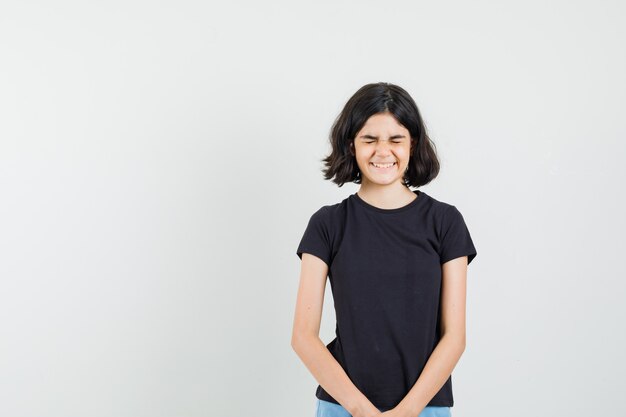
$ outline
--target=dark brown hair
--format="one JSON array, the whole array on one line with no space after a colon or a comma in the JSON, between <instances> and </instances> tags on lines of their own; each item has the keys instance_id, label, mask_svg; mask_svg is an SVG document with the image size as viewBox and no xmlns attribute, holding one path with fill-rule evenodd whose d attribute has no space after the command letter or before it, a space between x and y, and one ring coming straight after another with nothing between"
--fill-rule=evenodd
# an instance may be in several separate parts
<instances>
[{"instance_id":1,"label":"dark brown hair","mask_svg":"<svg viewBox=\"0 0 626 417\"><path fill-rule=\"evenodd\" d=\"M325 179L331 180L340 187L347 182L361 183L361 176L352 147L356 135L372 115L384 112L388 112L402 125L408 130L411 136L411 150L408 168L404 176L404 184L408 187L418 187L426 184L435 179L439 172L440 166L436 153L436 148L427 135L426 129L416 103L406 91L397 85L382 82L363 85L347 102L332 126L329 138L332 148L332 153L321 160L325 165L323 171Z\"/></svg>"}]
</instances>

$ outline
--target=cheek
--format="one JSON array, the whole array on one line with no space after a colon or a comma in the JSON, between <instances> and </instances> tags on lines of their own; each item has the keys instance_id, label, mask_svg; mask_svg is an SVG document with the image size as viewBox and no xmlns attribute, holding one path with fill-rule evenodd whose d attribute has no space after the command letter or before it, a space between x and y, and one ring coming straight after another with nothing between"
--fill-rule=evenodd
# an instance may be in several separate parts
<instances>
[{"instance_id":1,"label":"cheek","mask_svg":"<svg viewBox=\"0 0 626 417\"><path fill-rule=\"evenodd\" d=\"M356 156L357 160L366 161L370 159L371 157L372 152L370 152L370 150L366 148L361 148L357 150L356 151Z\"/></svg>"},{"instance_id":2,"label":"cheek","mask_svg":"<svg viewBox=\"0 0 626 417\"><path fill-rule=\"evenodd\" d=\"M402 146L404 147L399 147L395 149L395 153L400 157L406 159L408 159L410 155L410 147L406 147Z\"/></svg>"}]
</instances>

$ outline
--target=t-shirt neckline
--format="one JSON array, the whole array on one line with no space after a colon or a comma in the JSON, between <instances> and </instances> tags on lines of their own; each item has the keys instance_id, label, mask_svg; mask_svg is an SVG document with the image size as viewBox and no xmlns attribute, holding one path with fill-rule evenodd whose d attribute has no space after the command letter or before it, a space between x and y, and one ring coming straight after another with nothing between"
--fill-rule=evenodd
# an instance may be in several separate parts
<instances>
[{"instance_id":1,"label":"t-shirt neckline","mask_svg":"<svg viewBox=\"0 0 626 417\"><path fill-rule=\"evenodd\" d=\"M416 205L424 199L424 193L419 190L413 190L417 197L407 204L401 207L390 209L386 209L374 206L368 203L360 197L357 192L352 195L355 201L367 209L377 212L382 213L396 213L401 212L407 210Z\"/></svg>"}]
</instances>

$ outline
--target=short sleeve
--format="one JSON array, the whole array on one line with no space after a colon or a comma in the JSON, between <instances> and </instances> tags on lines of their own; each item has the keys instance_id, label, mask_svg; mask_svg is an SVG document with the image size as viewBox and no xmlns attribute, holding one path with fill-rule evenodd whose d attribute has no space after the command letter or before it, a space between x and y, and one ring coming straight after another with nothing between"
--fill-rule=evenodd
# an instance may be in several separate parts
<instances>
[{"instance_id":1,"label":"short sleeve","mask_svg":"<svg viewBox=\"0 0 626 417\"><path fill-rule=\"evenodd\" d=\"M331 246L330 231L328 226L327 207L322 207L311 216L296 252L299 258L302 259L302 253L309 253L323 260L326 264L330 266L331 250Z\"/></svg>"},{"instance_id":2,"label":"short sleeve","mask_svg":"<svg viewBox=\"0 0 626 417\"><path fill-rule=\"evenodd\" d=\"M440 246L440 263L442 264L450 260L463 256L468 256L468 265L475 257L477 253L469 231L462 215L454 205L449 207L444 216Z\"/></svg>"}]
</instances>

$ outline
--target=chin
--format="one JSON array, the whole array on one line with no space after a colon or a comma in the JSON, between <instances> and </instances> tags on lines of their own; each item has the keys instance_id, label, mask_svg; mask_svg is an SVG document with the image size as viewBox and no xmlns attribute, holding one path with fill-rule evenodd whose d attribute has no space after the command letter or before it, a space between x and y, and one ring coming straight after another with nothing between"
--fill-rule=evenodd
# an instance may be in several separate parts
<instances>
[{"instance_id":1,"label":"chin","mask_svg":"<svg viewBox=\"0 0 626 417\"><path fill-rule=\"evenodd\" d=\"M391 185L397 182L402 182L402 178L394 178L386 180L370 178L368 178L368 183L369 183L382 186L387 185Z\"/></svg>"}]
</instances>

